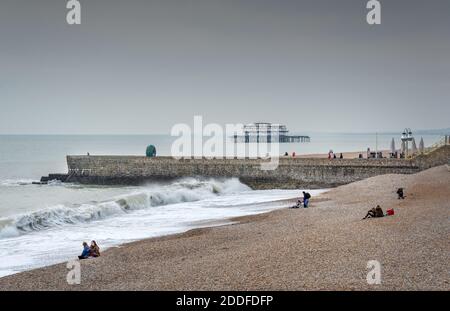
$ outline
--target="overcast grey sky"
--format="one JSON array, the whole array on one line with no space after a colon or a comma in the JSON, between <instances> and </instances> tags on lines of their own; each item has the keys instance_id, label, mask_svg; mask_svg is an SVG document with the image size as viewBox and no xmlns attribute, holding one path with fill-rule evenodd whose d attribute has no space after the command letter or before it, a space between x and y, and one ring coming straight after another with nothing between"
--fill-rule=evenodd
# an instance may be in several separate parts
<instances>
[{"instance_id":1,"label":"overcast grey sky","mask_svg":"<svg viewBox=\"0 0 450 311\"><path fill-rule=\"evenodd\" d=\"M286 124L293 131L366 131L401 130L407 126L413 128L441 128L450 126L450 0L382 0L382 25L372 27L366 23L366 0L121 0L81 0L81 25L67 25L66 20L66 0L0 0L0 134L16 133L97 134L168 133L175 122L192 123L194 114L202 115L205 122L230 123L266 121Z\"/></svg>"}]
</instances>

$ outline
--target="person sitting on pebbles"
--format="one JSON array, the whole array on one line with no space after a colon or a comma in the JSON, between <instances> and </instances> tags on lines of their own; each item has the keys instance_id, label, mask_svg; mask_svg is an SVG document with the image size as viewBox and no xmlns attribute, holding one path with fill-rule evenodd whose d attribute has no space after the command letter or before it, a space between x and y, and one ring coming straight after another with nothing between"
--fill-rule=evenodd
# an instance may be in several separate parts
<instances>
[{"instance_id":1,"label":"person sitting on pebbles","mask_svg":"<svg viewBox=\"0 0 450 311\"><path fill-rule=\"evenodd\" d=\"M378 207L370 209L366 215L363 219L372 218L381 217L385 216L384 215L383 211L379 205L376 206Z\"/></svg>"},{"instance_id":2,"label":"person sitting on pebbles","mask_svg":"<svg viewBox=\"0 0 450 311\"><path fill-rule=\"evenodd\" d=\"M311 199L311 195L307 192L303 191L303 197L302 199L298 199L297 204L291 208L299 208L303 205L304 208L308 208L310 197Z\"/></svg>"},{"instance_id":3,"label":"person sitting on pebbles","mask_svg":"<svg viewBox=\"0 0 450 311\"><path fill-rule=\"evenodd\" d=\"M83 247L83 250L81 255L77 257L80 259L87 259L89 257L90 253L90 249L87 243L85 242L82 243Z\"/></svg>"},{"instance_id":4,"label":"person sitting on pebbles","mask_svg":"<svg viewBox=\"0 0 450 311\"><path fill-rule=\"evenodd\" d=\"M398 199L405 199L404 193L404 189L402 188L398 188L397 192L396 192L398 196Z\"/></svg>"},{"instance_id":5,"label":"person sitting on pebbles","mask_svg":"<svg viewBox=\"0 0 450 311\"><path fill-rule=\"evenodd\" d=\"M99 257L100 255L100 251L99 247L94 239L92 242L91 240L90 252L89 250L89 255L93 257Z\"/></svg>"}]
</instances>

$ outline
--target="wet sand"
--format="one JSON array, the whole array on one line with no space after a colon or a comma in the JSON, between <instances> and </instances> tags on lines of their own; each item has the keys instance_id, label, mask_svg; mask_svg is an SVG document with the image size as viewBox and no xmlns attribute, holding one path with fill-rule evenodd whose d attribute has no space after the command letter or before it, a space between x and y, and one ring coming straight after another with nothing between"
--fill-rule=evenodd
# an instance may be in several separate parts
<instances>
[{"instance_id":1,"label":"wet sand","mask_svg":"<svg viewBox=\"0 0 450 311\"><path fill-rule=\"evenodd\" d=\"M98 258L81 261L81 285L68 285L66 281L67 269L65 263L0 278L0 289L5 290L368 290L450 290L450 172L446 166L441 166L413 175L383 175L336 188L312 199L310 209L284 209L260 215L232 219L232 224L192 230L186 233L140 241L107 250ZM378 260L381 265L381 285L367 285L366 277L369 270L366 266L369 260ZM395 208L395 215L376 219L361 220L368 210L378 204L384 209ZM395 193L397 187L405 187L406 200L398 200Z\"/></svg>"}]
</instances>

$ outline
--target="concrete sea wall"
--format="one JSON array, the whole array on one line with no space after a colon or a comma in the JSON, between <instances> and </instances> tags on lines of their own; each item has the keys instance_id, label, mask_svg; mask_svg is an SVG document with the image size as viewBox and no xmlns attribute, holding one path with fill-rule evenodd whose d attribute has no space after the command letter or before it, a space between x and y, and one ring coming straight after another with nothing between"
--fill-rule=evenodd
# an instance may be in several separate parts
<instances>
[{"instance_id":1,"label":"concrete sea wall","mask_svg":"<svg viewBox=\"0 0 450 311\"><path fill-rule=\"evenodd\" d=\"M68 172L66 181L93 184L140 184L148 182L194 176L222 178L235 177L254 188L261 189L278 187L283 188L294 188L303 187L316 188L331 187L352 182L381 174L411 174L430 167L447 164L450 158L450 146L446 145L441 147L426 155L422 155L412 159L329 159L280 158L278 167L274 170L262 170L260 164L268 161L257 159L177 159L169 157L160 157L150 158L142 156L67 156Z\"/></svg>"}]
</instances>

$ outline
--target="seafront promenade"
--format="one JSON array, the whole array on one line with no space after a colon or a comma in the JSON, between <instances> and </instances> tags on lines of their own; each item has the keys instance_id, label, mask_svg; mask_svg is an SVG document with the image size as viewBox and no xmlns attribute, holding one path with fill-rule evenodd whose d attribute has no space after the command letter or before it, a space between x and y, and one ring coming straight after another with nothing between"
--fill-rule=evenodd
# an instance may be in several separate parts
<instances>
[{"instance_id":1,"label":"seafront promenade","mask_svg":"<svg viewBox=\"0 0 450 311\"><path fill-rule=\"evenodd\" d=\"M450 145L446 143L425 154L418 155L410 159L336 159L279 157L276 169L270 170L262 169L261 164L269 162L264 159L245 159L241 158L229 159L209 159L203 158L177 159L169 157L119 156L91 156L71 155L67 156L68 174L51 174L41 180L45 182L52 179L57 179L67 182L76 182L86 184L115 185L133 185L156 181L161 181L194 176L212 178L224 178L237 177L243 182L255 189L288 188L306 187L311 188L329 188L379 175L390 174L411 174L436 166L447 164L450 158Z\"/></svg>"}]
</instances>

